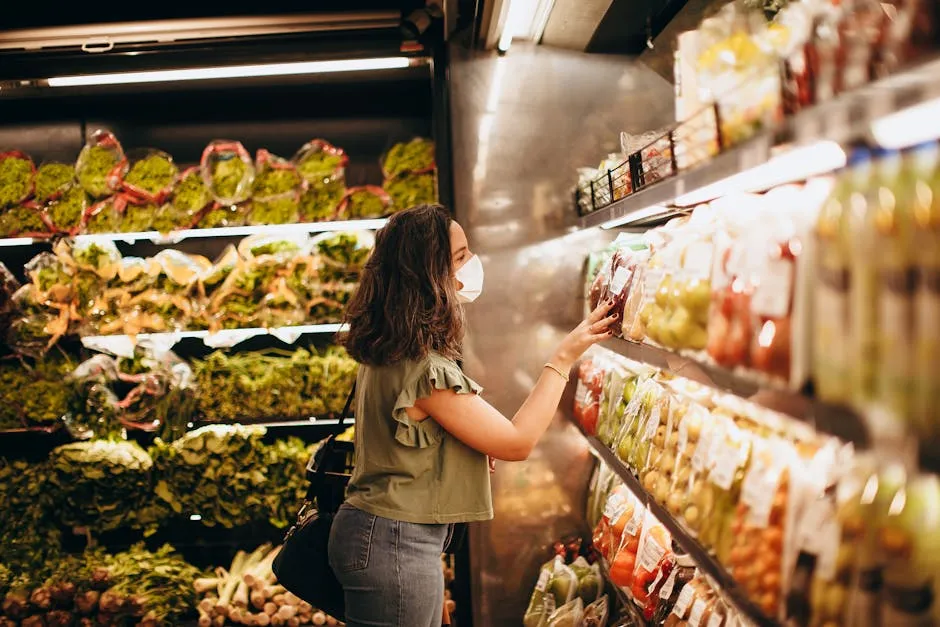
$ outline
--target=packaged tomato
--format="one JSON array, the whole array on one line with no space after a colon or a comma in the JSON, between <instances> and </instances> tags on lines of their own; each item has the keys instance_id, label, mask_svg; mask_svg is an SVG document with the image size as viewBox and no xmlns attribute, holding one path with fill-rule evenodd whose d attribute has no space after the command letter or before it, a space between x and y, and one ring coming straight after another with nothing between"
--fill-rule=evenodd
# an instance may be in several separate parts
<instances>
[{"instance_id":1,"label":"packaged tomato","mask_svg":"<svg viewBox=\"0 0 940 627\"><path fill-rule=\"evenodd\" d=\"M632 516L634 496L623 484L614 487L607 498L601 518L594 531L592 538L594 546L605 560L609 561L618 548L624 524L621 520L626 516Z\"/></svg>"},{"instance_id":2,"label":"packaged tomato","mask_svg":"<svg viewBox=\"0 0 940 627\"><path fill-rule=\"evenodd\" d=\"M668 531L648 511L645 517L638 555L631 590L635 602L641 607L645 606L650 597L651 589L662 568L662 562L665 557L672 555L671 546L672 539Z\"/></svg>"},{"instance_id":3,"label":"packaged tomato","mask_svg":"<svg viewBox=\"0 0 940 627\"><path fill-rule=\"evenodd\" d=\"M613 305L608 315L617 317L610 325L609 330L613 335L620 337L623 331L623 319L625 304L630 292L637 264L637 259L632 248L623 247L615 252L611 260L610 273L610 279L606 291L602 296L601 300L612 300Z\"/></svg>"},{"instance_id":4,"label":"packaged tomato","mask_svg":"<svg viewBox=\"0 0 940 627\"><path fill-rule=\"evenodd\" d=\"M621 532L619 546L609 564L611 582L625 589L630 589L633 582L644 518L646 510L640 502L634 499L630 506L620 518L618 522L611 526L611 537L615 537L616 532L619 528Z\"/></svg>"}]
</instances>

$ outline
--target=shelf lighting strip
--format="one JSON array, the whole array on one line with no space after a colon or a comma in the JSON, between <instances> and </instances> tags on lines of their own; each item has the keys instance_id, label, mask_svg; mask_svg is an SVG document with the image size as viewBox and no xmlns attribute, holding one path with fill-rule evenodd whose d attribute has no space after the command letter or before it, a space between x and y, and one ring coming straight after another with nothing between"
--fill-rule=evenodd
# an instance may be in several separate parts
<instances>
[{"instance_id":1,"label":"shelf lighting strip","mask_svg":"<svg viewBox=\"0 0 940 627\"><path fill-rule=\"evenodd\" d=\"M62 76L46 78L47 85L53 88L116 85L163 82L263 77L402 69L407 68L413 63L409 57L377 57L372 58L295 62L230 66L204 67L164 70Z\"/></svg>"}]
</instances>

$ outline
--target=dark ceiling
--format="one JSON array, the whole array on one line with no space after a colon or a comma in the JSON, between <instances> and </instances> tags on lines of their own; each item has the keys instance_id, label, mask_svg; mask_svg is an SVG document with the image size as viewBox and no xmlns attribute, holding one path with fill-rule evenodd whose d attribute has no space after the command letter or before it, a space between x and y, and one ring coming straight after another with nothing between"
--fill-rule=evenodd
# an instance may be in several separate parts
<instances>
[{"instance_id":1,"label":"dark ceiling","mask_svg":"<svg viewBox=\"0 0 940 627\"><path fill-rule=\"evenodd\" d=\"M656 37L686 4L687 0L613 0L587 47L588 52L638 55L647 48L647 41Z\"/></svg>"}]
</instances>

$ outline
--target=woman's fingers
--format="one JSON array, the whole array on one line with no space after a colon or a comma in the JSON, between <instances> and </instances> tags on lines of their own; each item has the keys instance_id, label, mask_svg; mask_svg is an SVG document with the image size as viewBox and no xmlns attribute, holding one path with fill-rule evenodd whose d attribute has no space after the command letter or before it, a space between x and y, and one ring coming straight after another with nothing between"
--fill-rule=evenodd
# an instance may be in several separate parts
<instances>
[{"instance_id":1,"label":"woman's fingers","mask_svg":"<svg viewBox=\"0 0 940 627\"><path fill-rule=\"evenodd\" d=\"M609 300L601 303L589 314L588 319L592 324L604 318L613 306L614 302Z\"/></svg>"}]
</instances>

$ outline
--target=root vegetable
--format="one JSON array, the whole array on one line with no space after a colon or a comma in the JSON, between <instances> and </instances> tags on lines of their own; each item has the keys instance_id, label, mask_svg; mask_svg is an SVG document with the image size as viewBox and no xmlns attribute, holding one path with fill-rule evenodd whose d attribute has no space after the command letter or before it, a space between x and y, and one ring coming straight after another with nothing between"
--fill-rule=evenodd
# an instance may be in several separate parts
<instances>
[{"instance_id":1,"label":"root vegetable","mask_svg":"<svg viewBox=\"0 0 940 627\"><path fill-rule=\"evenodd\" d=\"M212 614L216 608L217 600L210 598L203 598L199 603L198 608L201 613Z\"/></svg>"},{"instance_id":2,"label":"root vegetable","mask_svg":"<svg viewBox=\"0 0 940 627\"><path fill-rule=\"evenodd\" d=\"M299 606L302 600L291 592L286 592L285 597L287 604L294 606Z\"/></svg>"},{"instance_id":3,"label":"root vegetable","mask_svg":"<svg viewBox=\"0 0 940 627\"><path fill-rule=\"evenodd\" d=\"M200 607L199 610L199 614L198 627L211 627L212 623L212 618L209 613L205 611Z\"/></svg>"},{"instance_id":4,"label":"root vegetable","mask_svg":"<svg viewBox=\"0 0 940 627\"><path fill-rule=\"evenodd\" d=\"M296 606L285 604L280 607L276 615L280 617L285 620L287 620L293 617L297 614L297 610Z\"/></svg>"},{"instance_id":5,"label":"root vegetable","mask_svg":"<svg viewBox=\"0 0 940 627\"><path fill-rule=\"evenodd\" d=\"M277 595L286 593L286 589L282 586L278 585L273 585L271 586L267 586L264 590L265 595L269 598L273 598Z\"/></svg>"},{"instance_id":6,"label":"root vegetable","mask_svg":"<svg viewBox=\"0 0 940 627\"><path fill-rule=\"evenodd\" d=\"M217 589L219 584L219 578L200 578L195 580L194 584L194 588L197 593L202 594L209 592L209 591Z\"/></svg>"},{"instance_id":7,"label":"root vegetable","mask_svg":"<svg viewBox=\"0 0 940 627\"><path fill-rule=\"evenodd\" d=\"M33 615L24 619L21 623L21 627L45 627L45 621L41 615Z\"/></svg>"},{"instance_id":8,"label":"root vegetable","mask_svg":"<svg viewBox=\"0 0 940 627\"><path fill-rule=\"evenodd\" d=\"M271 623L271 617L267 614L263 612L254 615L255 623L257 625L260 627L268 627Z\"/></svg>"},{"instance_id":9,"label":"root vegetable","mask_svg":"<svg viewBox=\"0 0 940 627\"><path fill-rule=\"evenodd\" d=\"M266 615L272 616L276 614L278 607L274 602L266 602L264 605L263 610Z\"/></svg>"},{"instance_id":10,"label":"root vegetable","mask_svg":"<svg viewBox=\"0 0 940 627\"><path fill-rule=\"evenodd\" d=\"M283 606L287 604L286 598L286 594L276 594L271 597L273 602L279 606Z\"/></svg>"},{"instance_id":11,"label":"root vegetable","mask_svg":"<svg viewBox=\"0 0 940 627\"><path fill-rule=\"evenodd\" d=\"M80 614L89 615L93 613L97 608L100 596L100 592L93 590L89 590L77 595L74 600L75 608Z\"/></svg>"},{"instance_id":12,"label":"root vegetable","mask_svg":"<svg viewBox=\"0 0 940 627\"><path fill-rule=\"evenodd\" d=\"M213 618L213 627L225 627L225 617L220 615Z\"/></svg>"},{"instance_id":13,"label":"root vegetable","mask_svg":"<svg viewBox=\"0 0 940 627\"><path fill-rule=\"evenodd\" d=\"M331 616L327 616L327 620L326 624L331 627L334 627L338 625L338 621L334 618Z\"/></svg>"},{"instance_id":14,"label":"root vegetable","mask_svg":"<svg viewBox=\"0 0 940 627\"><path fill-rule=\"evenodd\" d=\"M267 598L262 591L257 590L253 590L250 595L250 599L252 606L259 610L263 609L266 602Z\"/></svg>"},{"instance_id":15,"label":"root vegetable","mask_svg":"<svg viewBox=\"0 0 940 627\"><path fill-rule=\"evenodd\" d=\"M314 613L312 619L312 623L315 625L324 625L327 623L327 619L326 615L321 611L317 611L319 612Z\"/></svg>"},{"instance_id":16,"label":"root vegetable","mask_svg":"<svg viewBox=\"0 0 940 627\"><path fill-rule=\"evenodd\" d=\"M300 619L295 616L287 620L287 623L286 623L288 627L299 627L300 623Z\"/></svg>"},{"instance_id":17,"label":"root vegetable","mask_svg":"<svg viewBox=\"0 0 940 627\"><path fill-rule=\"evenodd\" d=\"M237 607L247 607L249 602L248 586L243 579L238 585L235 593L233 596L232 603Z\"/></svg>"},{"instance_id":18,"label":"root vegetable","mask_svg":"<svg viewBox=\"0 0 940 627\"><path fill-rule=\"evenodd\" d=\"M283 627L287 622L276 614L271 617L271 625L275 627Z\"/></svg>"},{"instance_id":19,"label":"root vegetable","mask_svg":"<svg viewBox=\"0 0 940 627\"><path fill-rule=\"evenodd\" d=\"M52 598L50 590L44 587L35 589L31 594L29 601L36 609L45 610L51 609L52 605Z\"/></svg>"}]
</instances>

